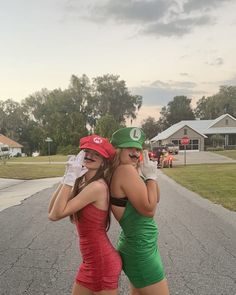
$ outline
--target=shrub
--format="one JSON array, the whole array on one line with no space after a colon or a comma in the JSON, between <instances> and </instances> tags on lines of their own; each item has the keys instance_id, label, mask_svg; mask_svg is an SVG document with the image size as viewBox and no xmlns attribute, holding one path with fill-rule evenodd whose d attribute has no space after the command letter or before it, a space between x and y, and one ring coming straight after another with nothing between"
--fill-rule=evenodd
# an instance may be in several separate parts
<instances>
[{"instance_id":1,"label":"shrub","mask_svg":"<svg viewBox=\"0 0 236 295\"><path fill-rule=\"evenodd\" d=\"M66 146L58 146L57 150L57 154L65 155L69 155L78 154L79 150L79 147L77 146L70 145Z\"/></svg>"},{"instance_id":2,"label":"shrub","mask_svg":"<svg viewBox=\"0 0 236 295\"><path fill-rule=\"evenodd\" d=\"M206 151L224 151L224 147L208 147L207 146Z\"/></svg>"}]
</instances>

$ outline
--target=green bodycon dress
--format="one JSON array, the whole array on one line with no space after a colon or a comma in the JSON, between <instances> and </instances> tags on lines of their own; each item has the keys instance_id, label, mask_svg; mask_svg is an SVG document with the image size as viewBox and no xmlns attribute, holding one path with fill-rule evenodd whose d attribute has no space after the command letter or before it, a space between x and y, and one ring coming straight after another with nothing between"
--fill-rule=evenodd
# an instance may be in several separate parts
<instances>
[{"instance_id":1,"label":"green bodycon dress","mask_svg":"<svg viewBox=\"0 0 236 295\"><path fill-rule=\"evenodd\" d=\"M160 255L158 250L157 243L158 229L154 219L139 214L129 201L127 202L124 213L119 223L122 229L118 242L117 248L121 256L123 264L123 269L132 284L136 288L142 288L160 281L164 279L165 275Z\"/></svg>"}]
</instances>

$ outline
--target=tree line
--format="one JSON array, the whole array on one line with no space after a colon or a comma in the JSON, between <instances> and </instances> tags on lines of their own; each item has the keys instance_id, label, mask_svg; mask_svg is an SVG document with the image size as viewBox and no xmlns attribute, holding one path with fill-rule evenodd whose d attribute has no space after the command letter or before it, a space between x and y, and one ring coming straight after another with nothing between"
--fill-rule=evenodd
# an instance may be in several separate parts
<instances>
[{"instance_id":1,"label":"tree line","mask_svg":"<svg viewBox=\"0 0 236 295\"><path fill-rule=\"evenodd\" d=\"M122 80L116 75L107 74L90 80L85 74L80 77L72 75L67 89L63 90L59 88L51 91L44 89L29 96L19 103L11 99L4 101L0 101L0 133L20 143L24 146L24 152L29 155L36 150L43 154L47 154L47 145L44 140L49 137L53 140L51 144L51 153L71 153L77 151L80 138L94 132L98 133L109 138L114 131L118 128L125 125L127 119L134 120L142 104L142 97L138 95L132 95L129 91L124 80Z\"/></svg>"},{"instance_id":2,"label":"tree line","mask_svg":"<svg viewBox=\"0 0 236 295\"><path fill-rule=\"evenodd\" d=\"M142 127L150 139L174 124L179 122L183 120L192 120L196 119L207 120L214 119L226 113L231 115L236 118L236 86L220 86L219 92L209 97L204 96L199 100L198 100L195 108L193 108L191 104L191 100L185 96L176 96L165 106L161 108L159 119L157 120L150 116L142 122Z\"/></svg>"},{"instance_id":3,"label":"tree line","mask_svg":"<svg viewBox=\"0 0 236 295\"><path fill-rule=\"evenodd\" d=\"M40 151L41 154L47 154L47 145L45 140L48 136L53 140L51 144L51 154L59 153L66 154L77 152L80 138L94 132L110 139L112 133L117 129L125 125L128 120L133 120L136 118L143 101L142 96L130 94L125 82L117 75L106 74L101 76L90 79L85 75L78 77L72 74L68 88L63 90L59 88L51 91L44 89L35 93L30 95L19 103L11 99L4 101L0 101L0 133L20 143L24 146L24 152L30 156L34 150ZM161 110L160 114L157 114L158 120L150 116L142 122L142 126L149 139L155 136L162 131L174 124L182 120L191 120L196 118L205 119L213 119L227 112L236 118L236 86L222 86L217 94L210 97L202 97L197 103L195 109L192 108L190 99L185 96L176 96L165 106Z\"/></svg>"}]
</instances>

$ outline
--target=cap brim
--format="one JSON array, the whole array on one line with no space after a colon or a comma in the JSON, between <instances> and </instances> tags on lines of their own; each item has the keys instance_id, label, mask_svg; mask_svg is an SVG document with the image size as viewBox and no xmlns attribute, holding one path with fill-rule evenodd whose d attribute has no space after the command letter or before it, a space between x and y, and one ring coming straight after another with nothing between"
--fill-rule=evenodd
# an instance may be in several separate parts
<instances>
[{"instance_id":1,"label":"cap brim","mask_svg":"<svg viewBox=\"0 0 236 295\"><path fill-rule=\"evenodd\" d=\"M107 154L106 151L105 151L97 145L90 143L86 143L82 145L81 144L80 149L84 150L82 149L88 149L93 150L97 152L103 157L107 159L109 158L108 152Z\"/></svg>"},{"instance_id":2,"label":"cap brim","mask_svg":"<svg viewBox=\"0 0 236 295\"><path fill-rule=\"evenodd\" d=\"M139 143L137 142L133 142L133 141L131 142L126 142L118 145L118 147L123 148L130 148L134 147L132 148L142 149L142 145Z\"/></svg>"}]
</instances>

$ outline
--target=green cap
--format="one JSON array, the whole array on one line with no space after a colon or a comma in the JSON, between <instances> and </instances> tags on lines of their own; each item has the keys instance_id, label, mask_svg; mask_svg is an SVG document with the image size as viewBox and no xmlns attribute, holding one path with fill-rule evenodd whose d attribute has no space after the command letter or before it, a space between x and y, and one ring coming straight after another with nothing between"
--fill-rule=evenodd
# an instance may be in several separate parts
<instances>
[{"instance_id":1,"label":"green cap","mask_svg":"<svg viewBox=\"0 0 236 295\"><path fill-rule=\"evenodd\" d=\"M142 146L145 140L145 135L142 129L135 127L125 127L127 128L122 128L118 130L112 134L111 142L114 147L118 148L127 148L132 147L140 149L142 149Z\"/></svg>"}]
</instances>

